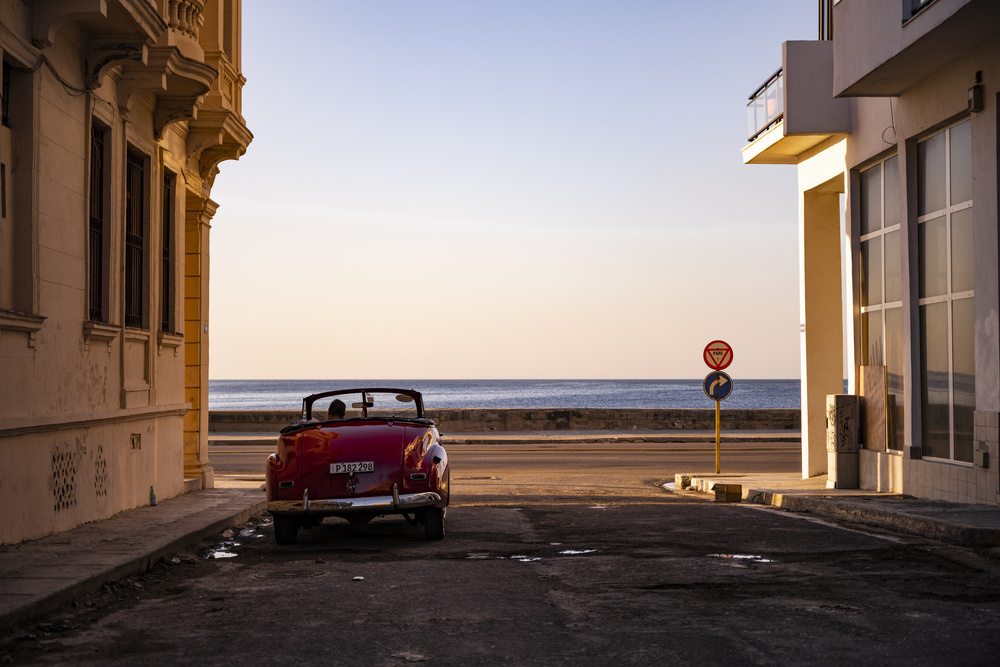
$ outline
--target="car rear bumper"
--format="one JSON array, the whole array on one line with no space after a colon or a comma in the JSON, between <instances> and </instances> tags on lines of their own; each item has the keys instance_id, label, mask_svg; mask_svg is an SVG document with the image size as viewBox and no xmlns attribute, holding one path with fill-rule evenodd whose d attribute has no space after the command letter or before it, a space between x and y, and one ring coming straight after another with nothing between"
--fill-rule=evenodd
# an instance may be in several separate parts
<instances>
[{"instance_id":1,"label":"car rear bumper","mask_svg":"<svg viewBox=\"0 0 1000 667\"><path fill-rule=\"evenodd\" d=\"M439 504L442 499L438 493L430 492L410 494L333 499L312 499L306 498L299 500L269 501L267 505L267 511L272 514L329 516L343 516L355 514L371 514L404 513Z\"/></svg>"}]
</instances>

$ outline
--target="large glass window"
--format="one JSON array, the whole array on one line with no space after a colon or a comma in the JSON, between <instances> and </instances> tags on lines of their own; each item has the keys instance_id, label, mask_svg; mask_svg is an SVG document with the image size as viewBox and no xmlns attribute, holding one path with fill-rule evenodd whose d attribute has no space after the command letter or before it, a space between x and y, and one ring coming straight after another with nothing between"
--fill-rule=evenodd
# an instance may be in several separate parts
<instances>
[{"instance_id":1,"label":"large glass window","mask_svg":"<svg viewBox=\"0 0 1000 667\"><path fill-rule=\"evenodd\" d=\"M34 105L34 75L32 70L6 59L2 63L2 90L0 94L0 309L28 313L35 312L32 257L35 244L30 212L34 198L35 159L33 147L35 114Z\"/></svg>"},{"instance_id":2,"label":"large glass window","mask_svg":"<svg viewBox=\"0 0 1000 667\"><path fill-rule=\"evenodd\" d=\"M924 456L971 462L973 457L973 417L975 409L974 294L971 121L965 120L918 143L917 150L919 296L922 430Z\"/></svg>"},{"instance_id":3,"label":"large glass window","mask_svg":"<svg viewBox=\"0 0 1000 667\"><path fill-rule=\"evenodd\" d=\"M903 358L902 293L898 157L894 156L860 172L861 218L860 222L861 312L862 341L861 362L863 366L886 366L888 386L887 416L889 449L901 449L903 445Z\"/></svg>"}]
</instances>

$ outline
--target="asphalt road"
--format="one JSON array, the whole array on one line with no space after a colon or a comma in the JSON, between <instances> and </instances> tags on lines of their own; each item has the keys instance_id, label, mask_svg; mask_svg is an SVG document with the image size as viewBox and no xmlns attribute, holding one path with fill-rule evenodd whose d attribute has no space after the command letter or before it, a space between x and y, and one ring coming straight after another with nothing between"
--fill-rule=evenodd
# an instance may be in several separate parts
<instances>
[{"instance_id":1,"label":"asphalt road","mask_svg":"<svg viewBox=\"0 0 1000 667\"><path fill-rule=\"evenodd\" d=\"M609 455L602 463L584 459L579 452L515 454L500 455L455 449L454 497L444 541L425 542L422 529L397 518L378 519L363 529L335 519L301 532L298 545L278 548L266 517L154 568L148 575L123 581L39 623L0 646L0 661L16 664L111 664L522 665L879 664L883 665L994 664L1000 644L1000 562L978 552L911 537L839 525L758 506L714 503L695 495L668 492L658 485L669 476L654 460L632 468Z\"/></svg>"},{"instance_id":2,"label":"asphalt road","mask_svg":"<svg viewBox=\"0 0 1000 667\"><path fill-rule=\"evenodd\" d=\"M534 444L447 444L454 480L471 484L479 495L491 488L508 495L511 487L523 489L540 485L549 489L557 478L561 484L589 484L596 479L599 486L628 486L654 479L672 480L675 473L707 472L715 470L714 443L538 443ZM801 469L801 450L797 443L723 443L721 450L722 473L759 472L794 472ZM219 483L240 481L263 483L264 460L274 447L228 444L209 447L209 457Z\"/></svg>"}]
</instances>

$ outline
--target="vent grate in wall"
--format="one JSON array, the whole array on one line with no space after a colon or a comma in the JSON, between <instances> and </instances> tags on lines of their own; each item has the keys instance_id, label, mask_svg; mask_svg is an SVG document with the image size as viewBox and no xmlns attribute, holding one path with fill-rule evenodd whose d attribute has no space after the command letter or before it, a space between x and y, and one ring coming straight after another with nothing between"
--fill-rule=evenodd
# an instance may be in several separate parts
<instances>
[{"instance_id":1,"label":"vent grate in wall","mask_svg":"<svg viewBox=\"0 0 1000 667\"><path fill-rule=\"evenodd\" d=\"M54 512L59 512L76 506L77 502L76 485L76 478L78 466L77 454L74 450L62 451L55 449L52 454L52 473L54 500Z\"/></svg>"},{"instance_id":2,"label":"vent grate in wall","mask_svg":"<svg viewBox=\"0 0 1000 667\"><path fill-rule=\"evenodd\" d=\"M106 497L108 492L107 485L108 485L107 462L103 455L103 446L99 445L97 449L97 453L95 465L95 491L98 498Z\"/></svg>"}]
</instances>

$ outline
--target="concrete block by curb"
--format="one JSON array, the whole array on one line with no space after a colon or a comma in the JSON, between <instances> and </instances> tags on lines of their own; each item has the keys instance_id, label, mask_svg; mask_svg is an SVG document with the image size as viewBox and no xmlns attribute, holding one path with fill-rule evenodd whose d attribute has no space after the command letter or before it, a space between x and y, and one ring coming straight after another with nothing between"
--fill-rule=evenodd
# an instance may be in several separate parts
<instances>
[{"instance_id":1,"label":"concrete block by curb","mask_svg":"<svg viewBox=\"0 0 1000 667\"><path fill-rule=\"evenodd\" d=\"M715 496L715 502L726 502L737 503L742 501L742 485L738 484L729 484L717 483L712 486Z\"/></svg>"}]
</instances>

